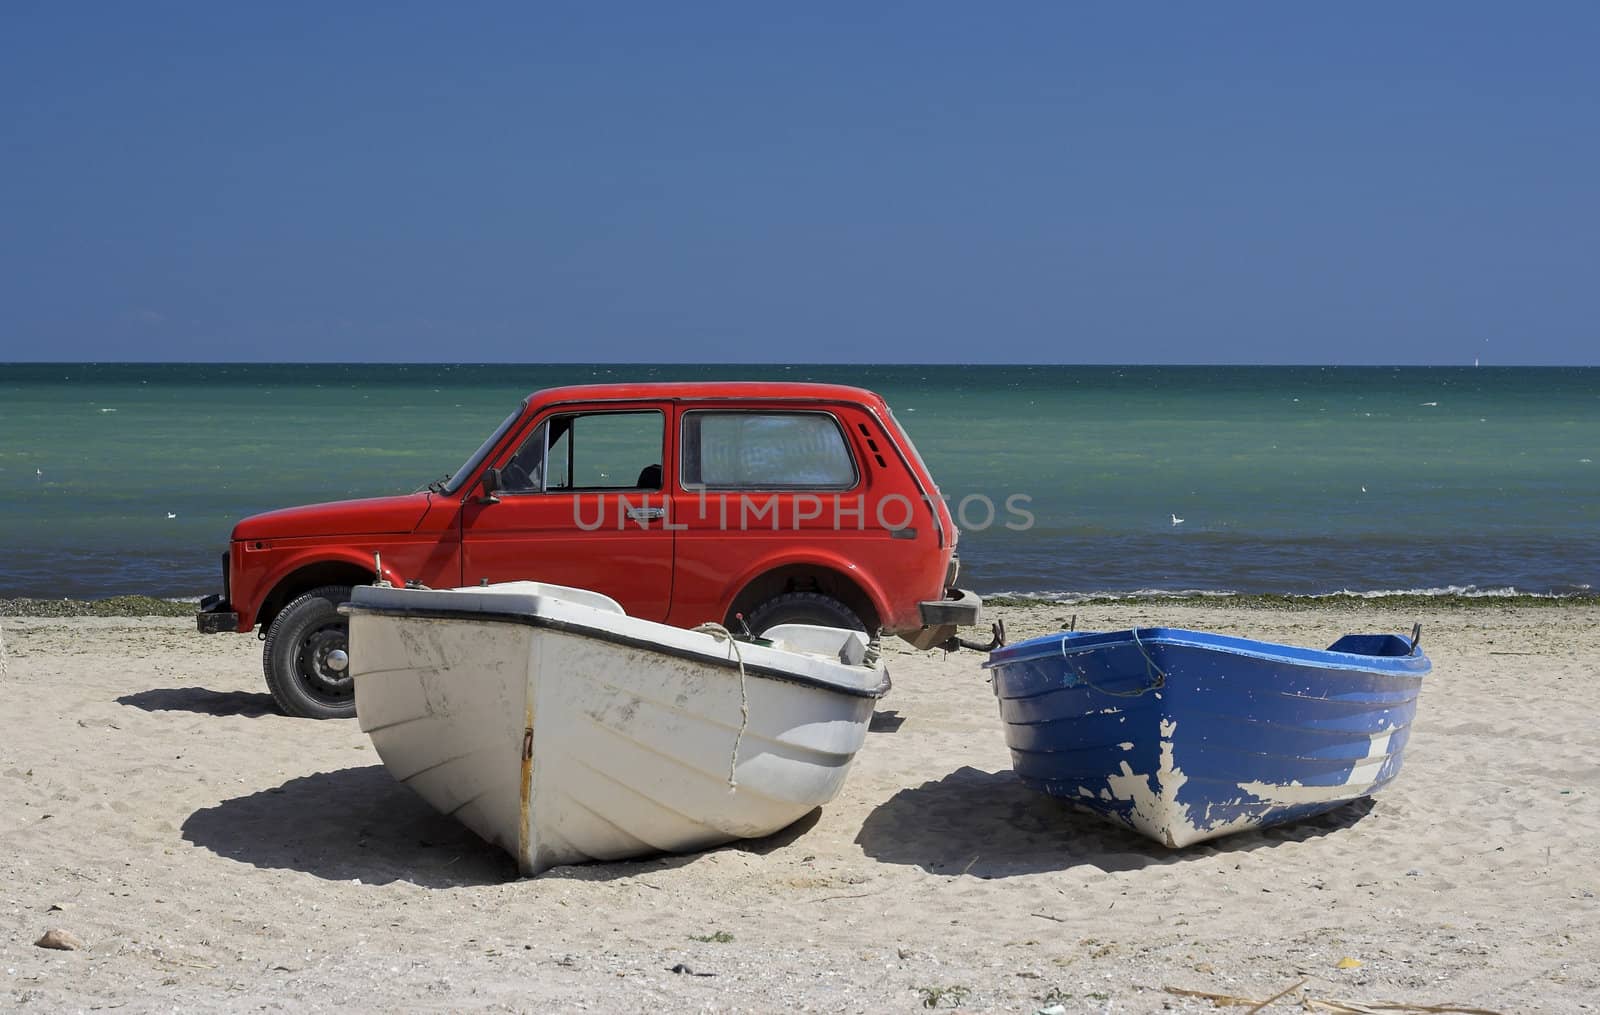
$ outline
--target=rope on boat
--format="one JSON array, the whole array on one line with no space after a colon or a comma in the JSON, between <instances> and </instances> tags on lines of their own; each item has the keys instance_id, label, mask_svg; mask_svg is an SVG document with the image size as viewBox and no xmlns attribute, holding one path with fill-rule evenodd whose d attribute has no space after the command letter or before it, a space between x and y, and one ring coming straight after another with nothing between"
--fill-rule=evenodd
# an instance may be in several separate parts
<instances>
[{"instance_id":1,"label":"rope on boat","mask_svg":"<svg viewBox=\"0 0 1600 1015\"><path fill-rule=\"evenodd\" d=\"M1075 665L1067 650L1067 639L1063 637L1060 644L1063 658L1067 665L1082 682L1098 692L1112 697L1135 698L1164 687L1167 682L1167 675L1155 662L1140 639L1136 628L1130 630L1134 643L1145 660L1147 678L1154 676L1151 683L1132 691L1117 691L1101 686L1091 679L1085 671Z\"/></svg>"},{"instance_id":2,"label":"rope on boat","mask_svg":"<svg viewBox=\"0 0 1600 1015\"><path fill-rule=\"evenodd\" d=\"M1132 628L1131 632L1135 643L1146 662L1148 677L1153 671L1156 676L1155 682L1145 690L1155 690L1164 687L1167 681L1167 674L1157 665L1144 646L1138 634L1138 628Z\"/></svg>"},{"instance_id":3,"label":"rope on boat","mask_svg":"<svg viewBox=\"0 0 1600 1015\"><path fill-rule=\"evenodd\" d=\"M745 667L737 639L724 625L713 622L707 622L694 627L694 631L707 634L719 641L727 640L738 663L740 679L741 703L741 724L737 733L730 756L730 764L727 782L730 793L737 788L736 771L737 758L743 735L748 725L749 714Z\"/></svg>"}]
</instances>

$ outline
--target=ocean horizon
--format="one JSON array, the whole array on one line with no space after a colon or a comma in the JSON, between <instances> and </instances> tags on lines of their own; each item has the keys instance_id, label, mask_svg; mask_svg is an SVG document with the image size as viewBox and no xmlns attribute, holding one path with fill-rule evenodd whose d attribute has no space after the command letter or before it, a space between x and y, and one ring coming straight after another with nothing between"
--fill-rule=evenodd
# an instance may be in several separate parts
<instances>
[{"instance_id":1,"label":"ocean horizon","mask_svg":"<svg viewBox=\"0 0 1600 1015\"><path fill-rule=\"evenodd\" d=\"M912 437L961 522L962 583L980 592L1061 599L1141 593L1575 595L1593 590L1600 552L1600 367L1065 366L995 365L921 367L836 364L396 364L8 363L0 372L0 597L97 598L126 593L188 599L218 590L220 556L234 522L252 513L305 503L409 492L457 466L518 400L535 389L573 383L718 379L814 380L863 386L882 393Z\"/></svg>"}]
</instances>

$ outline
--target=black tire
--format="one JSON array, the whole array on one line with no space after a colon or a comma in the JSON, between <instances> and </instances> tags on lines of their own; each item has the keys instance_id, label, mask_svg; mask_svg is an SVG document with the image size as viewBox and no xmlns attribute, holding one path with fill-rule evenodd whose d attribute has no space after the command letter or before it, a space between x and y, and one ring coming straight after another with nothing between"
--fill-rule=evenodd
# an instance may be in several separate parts
<instances>
[{"instance_id":1,"label":"black tire","mask_svg":"<svg viewBox=\"0 0 1600 1015\"><path fill-rule=\"evenodd\" d=\"M772 628L782 624L799 623L861 631L868 631L866 624L845 604L825 594L807 592L793 592L777 596L759 605L746 616L746 622L754 636L761 637Z\"/></svg>"},{"instance_id":2,"label":"black tire","mask_svg":"<svg viewBox=\"0 0 1600 1015\"><path fill-rule=\"evenodd\" d=\"M293 600L280 612L268 629L263 650L263 666L268 687L279 708L287 715L315 719L350 718L356 715L352 678L348 664L348 622L336 609L351 598L351 587L329 586L316 589ZM331 655L336 651L343 653L342 657Z\"/></svg>"}]
</instances>

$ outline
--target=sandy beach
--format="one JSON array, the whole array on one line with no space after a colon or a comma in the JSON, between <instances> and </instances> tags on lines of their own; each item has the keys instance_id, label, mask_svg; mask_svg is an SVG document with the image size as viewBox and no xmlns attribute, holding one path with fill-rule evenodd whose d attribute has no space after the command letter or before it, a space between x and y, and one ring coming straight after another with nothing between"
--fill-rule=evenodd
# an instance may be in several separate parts
<instances>
[{"instance_id":1,"label":"sandy beach","mask_svg":"<svg viewBox=\"0 0 1600 1015\"><path fill-rule=\"evenodd\" d=\"M258 641L244 636L199 636L186 618L5 618L0 707L0 1006L14 1010L323 1009L912 1012L934 1007L979 1012L1212 1010L1211 995L1274 1001L1268 1011L1345 1001L1467 1006L1505 1012L1590 1010L1600 998L1600 731L1589 686L1600 651L1600 609L1515 607L1407 611L1347 606L1294 611L1191 605L1000 608L1015 639L1056 629L1075 611L1080 630L1158 623L1321 647L1348 631L1406 631L1419 620L1433 664L1400 780L1375 800L1305 823L1171 852L1025 789L1014 777L979 654L892 654L894 682L840 798L776 837L696 855L556 870L519 881L510 860L393 783L355 724L280 717L262 685ZM80 951L43 950L33 943L52 928L82 939Z\"/></svg>"}]
</instances>

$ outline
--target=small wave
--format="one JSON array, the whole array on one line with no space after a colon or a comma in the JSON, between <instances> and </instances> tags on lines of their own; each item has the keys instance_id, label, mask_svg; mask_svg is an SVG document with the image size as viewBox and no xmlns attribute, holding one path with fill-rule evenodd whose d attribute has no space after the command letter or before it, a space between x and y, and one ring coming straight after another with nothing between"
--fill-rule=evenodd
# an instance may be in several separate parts
<instances>
[{"instance_id":1,"label":"small wave","mask_svg":"<svg viewBox=\"0 0 1600 1015\"><path fill-rule=\"evenodd\" d=\"M1129 591L1093 591L1081 592L1059 591L1010 591L984 594L984 598L1004 598L1008 597L1036 599L1067 604L1074 604L1091 600L1100 601L1118 601L1128 599L1169 598L1173 599L1218 598L1234 597L1243 594L1233 590L1171 589L1147 588Z\"/></svg>"},{"instance_id":2,"label":"small wave","mask_svg":"<svg viewBox=\"0 0 1600 1015\"><path fill-rule=\"evenodd\" d=\"M1472 585L1462 585L1357 591L1348 589L1316 593L1244 592L1235 590L1161 589L1150 588L1118 591L1009 591L984 594L985 598L1026 598L1071 605L1088 601L1111 602L1139 599L1223 599L1251 596L1281 596L1289 599L1322 600L1357 598L1371 600L1398 597L1450 597L1480 599L1515 598L1550 599L1554 600L1591 596L1592 588L1587 583L1544 592L1523 591L1513 586L1482 588Z\"/></svg>"},{"instance_id":3,"label":"small wave","mask_svg":"<svg viewBox=\"0 0 1600 1015\"><path fill-rule=\"evenodd\" d=\"M1519 597L1560 598L1562 594L1524 592L1512 586L1481 588L1471 585L1459 586L1448 586L1401 589L1371 590L1361 591L1346 589L1334 592L1305 595L1305 598L1319 599L1328 598L1349 598L1378 599L1403 596L1410 597L1441 597L1450 596L1466 598L1508 598Z\"/></svg>"},{"instance_id":4,"label":"small wave","mask_svg":"<svg viewBox=\"0 0 1600 1015\"><path fill-rule=\"evenodd\" d=\"M1337 597L1375 599L1403 596L1414 597L1451 597L1484 599L1507 598L1560 599L1589 596L1593 590L1587 582L1548 591L1530 591L1511 586L1483 588L1474 585L1433 587L1405 589L1360 591L1344 590L1337 592L1308 595L1304 598L1333 598Z\"/></svg>"}]
</instances>

